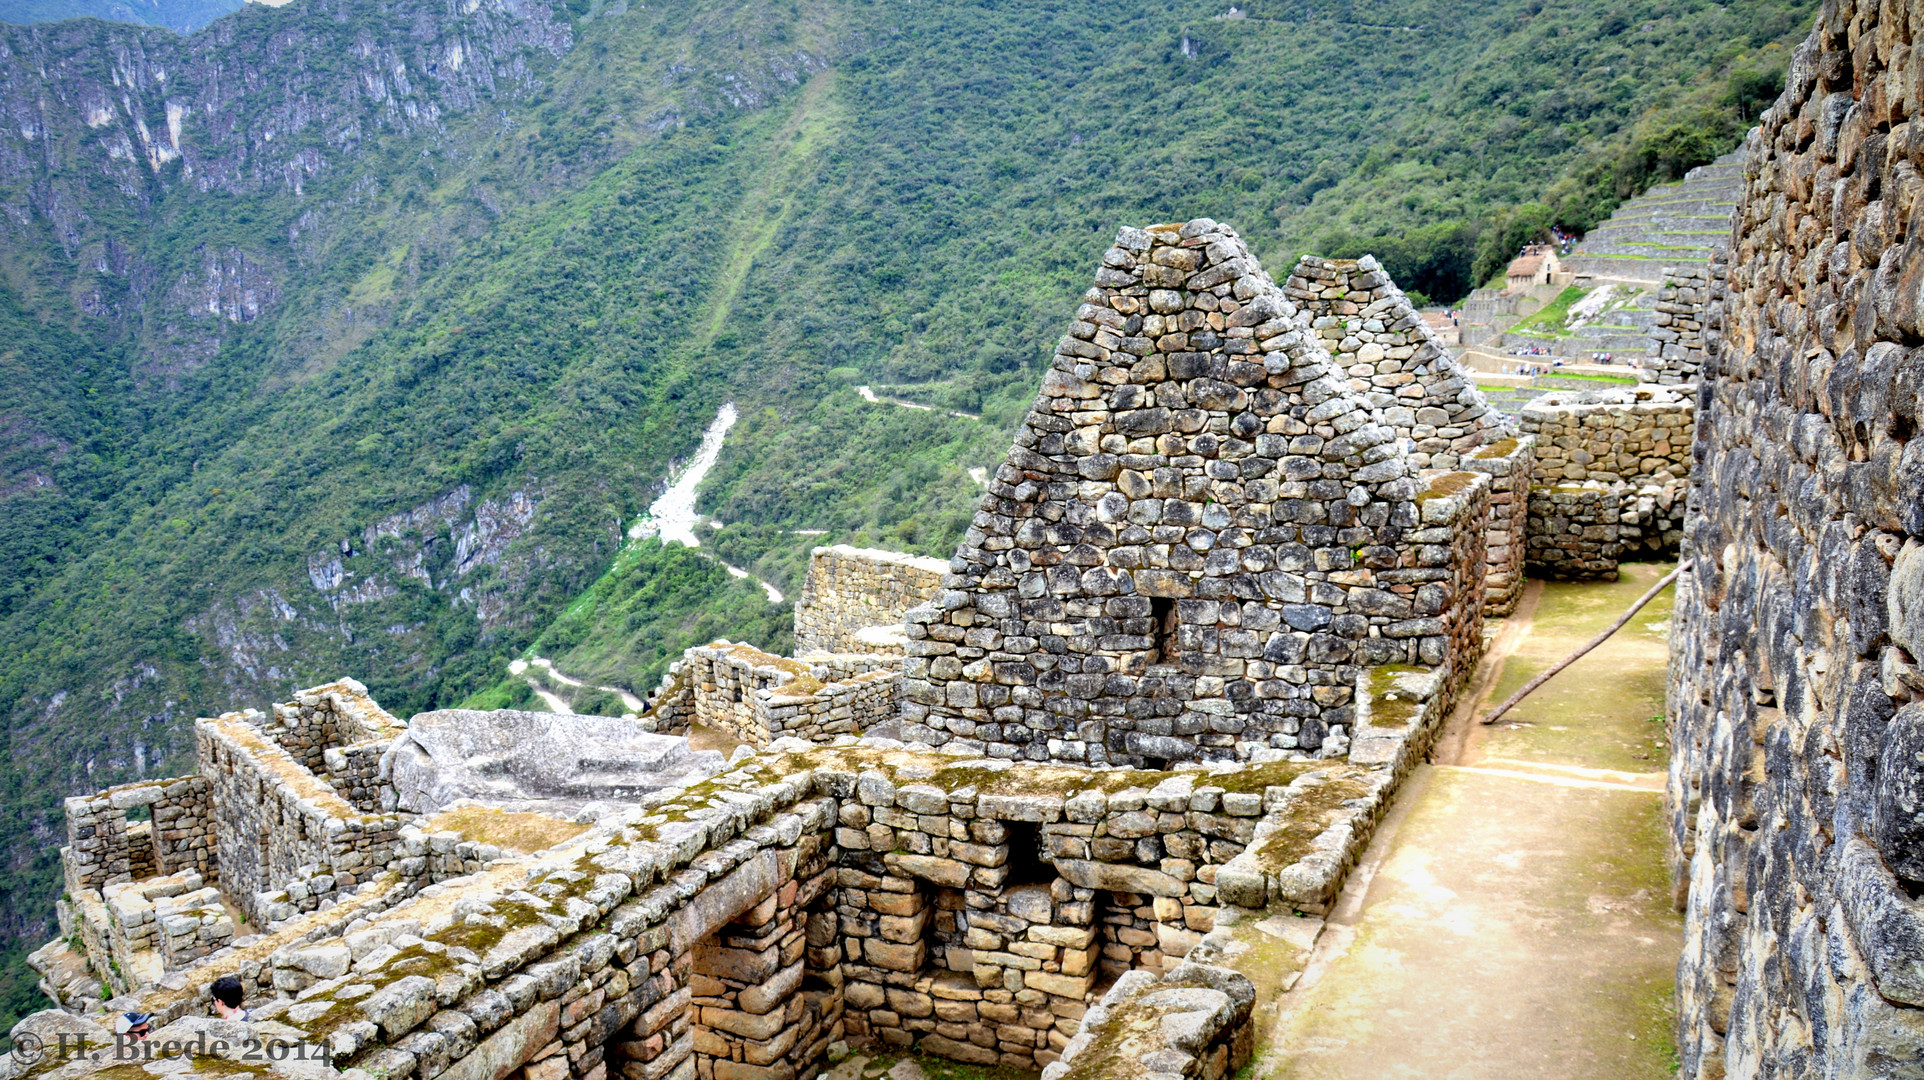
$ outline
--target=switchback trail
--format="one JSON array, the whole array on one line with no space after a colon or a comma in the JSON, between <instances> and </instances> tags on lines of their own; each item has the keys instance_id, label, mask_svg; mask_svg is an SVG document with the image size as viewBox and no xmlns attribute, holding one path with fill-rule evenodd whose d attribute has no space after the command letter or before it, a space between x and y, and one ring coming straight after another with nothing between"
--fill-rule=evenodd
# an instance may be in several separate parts
<instances>
[{"instance_id":1,"label":"switchback trail","mask_svg":"<svg viewBox=\"0 0 1924 1080\"><path fill-rule=\"evenodd\" d=\"M1269 1080L1529 1077L1533 1080L1636 1080L1674 1076L1672 985L1681 943L1681 919L1671 908L1660 810L1665 754L1663 711L1670 593L1657 598L1611 639L1561 673L1489 729L1475 724L1475 716L1598 632L1671 567L1634 563L1617 583L1539 585L1499 636L1471 690L1438 745L1438 764L1421 766L1404 788L1331 915L1302 980L1287 995L1252 1076Z\"/></svg>"}]
</instances>

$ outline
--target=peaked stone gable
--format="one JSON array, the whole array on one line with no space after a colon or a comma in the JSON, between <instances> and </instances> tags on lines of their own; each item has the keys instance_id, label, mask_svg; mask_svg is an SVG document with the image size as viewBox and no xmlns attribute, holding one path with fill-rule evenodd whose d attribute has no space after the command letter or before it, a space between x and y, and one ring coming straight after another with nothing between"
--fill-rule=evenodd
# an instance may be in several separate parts
<instances>
[{"instance_id":1,"label":"peaked stone gable","mask_svg":"<svg viewBox=\"0 0 1924 1080\"><path fill-rule=\"evenodd\" d=\"M1415 468L1457 468L1464 452L1514 434L1514 423L1493 407L1372 255L1355 261L1303 256L1286 282L1285 293L1309 314L1313 331L1347 377L1353 390L1369 402L1376 420L1412 442L1411 462Z\"/></svg>"},{"instance_id":2,"label":"peaked stone gable","mask_svg":"<svg viewBox=\"0 0 1924 1080\"><path fill-rule=\"evenodd\" d=\"M1333 364L1300 313L1230 228L1202 218L1185 224L1122 229L1060 346L1035 403L952 562L941 598L908 614L904 736L937 744L970 739L992 756L1131 764L1249 757L1261 750L1338 754L1345 749L1358 665L1421 660L1420 636L1443 632L1409 544L1421 489L1401 442Z\"/></svg>"}]
</instances>

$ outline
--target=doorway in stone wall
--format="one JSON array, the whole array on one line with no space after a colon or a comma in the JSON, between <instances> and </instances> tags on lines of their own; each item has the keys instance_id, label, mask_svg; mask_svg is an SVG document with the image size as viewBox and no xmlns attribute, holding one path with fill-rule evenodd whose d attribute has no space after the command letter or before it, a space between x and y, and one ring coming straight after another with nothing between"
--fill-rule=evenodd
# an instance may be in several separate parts
<instances>
[{"instance_id":1,"label":"doorway in stone wall","mask_svg":"<svg viewBox=\"0 0 1924 1080\"><path fill-rule=\"evenodd\" d=\"M693 1080L790 1080L805 1075L824 1052L840 1013L840 998L824 971L809 971L809 916L792 906L794 885L790 884L729 922L693 947L686 976Z\"/></svg>"}]
</instances>

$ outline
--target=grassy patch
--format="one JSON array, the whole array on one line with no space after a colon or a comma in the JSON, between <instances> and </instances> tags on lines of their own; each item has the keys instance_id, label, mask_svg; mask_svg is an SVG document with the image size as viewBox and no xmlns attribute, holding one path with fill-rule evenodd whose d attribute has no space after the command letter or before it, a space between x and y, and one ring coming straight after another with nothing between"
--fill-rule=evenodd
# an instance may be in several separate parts
<instances>
[{"instance_id":1,"label":"grassy patch","mask_svg":"<svg viewBox=\"0 0 1924 1080\"><path fill-rule=\"evenodd\" d=\"M1583 298L1589 290L1571 286L1566 288L1546 306L1522 320L1512 328L1512 332L1555 337L1567 336L1568 313L1571 306Z\"/></svg>"},{"instance_id":2,"label":"grassy patch","mask_svg":"<svg viewBox=\"0 0 1924 1080\"><path fill-rule=\"evenodd\" d=\"M578 836L589 829L588 825L563 820L536 813L518 813L478 807L470 807L440 813L426 823L425 828L430 831L452 831L460 833L465 839L525 854L543 851Z\"/></svg>"}]
</instances>

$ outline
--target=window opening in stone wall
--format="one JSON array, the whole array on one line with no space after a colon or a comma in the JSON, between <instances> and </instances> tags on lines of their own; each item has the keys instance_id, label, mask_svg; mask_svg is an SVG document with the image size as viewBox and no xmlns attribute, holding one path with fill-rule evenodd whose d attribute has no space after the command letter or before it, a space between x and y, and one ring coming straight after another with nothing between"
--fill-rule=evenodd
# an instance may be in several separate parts
<instances>
[{"instance_id":1,"label":"window opening in stone wall","mask_svg":"<svg viewBox=\"0 0 1924 1080\"><path fill-rule=\"evenodd\" d=\"M1058 876L1052 864L1044 860L1041 849L1040 825L1028 822L1005 822L1008 852L1006 887L1036 884L1049 884Z\"/></svg>"},{"instance_id":2,"label":"window opening in stone wall","mask_svg":"<svg viewBox=\"0 0 1924 1080\"><path fill-rule=\"evenodd\" d=\"M1176 639L1177 619L1175 599L1167 597L1151 597L1150 634L1152 644L1148 661L1152 664L1175 664L1178 653Z\"/></svg>"}]
</instances>

